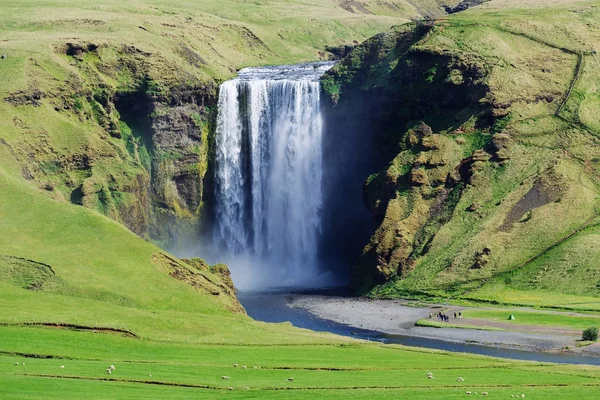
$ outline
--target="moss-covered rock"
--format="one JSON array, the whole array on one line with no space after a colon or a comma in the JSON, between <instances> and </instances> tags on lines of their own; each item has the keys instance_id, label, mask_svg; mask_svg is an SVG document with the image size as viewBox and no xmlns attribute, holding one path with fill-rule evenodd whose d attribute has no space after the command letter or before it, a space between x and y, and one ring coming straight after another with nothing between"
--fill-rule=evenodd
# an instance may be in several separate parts
<instances>
[{"instance_id":1,"label":"moss-covered rock","mask_svg":"<svg viewBox=\"0 0 600 400\"><path fill-rule=\"evenodd\" d=\"M375 221L376 228L353 268L352 287L359 293L390 297L418 295L441 296L463 295L489 297L483 286L533 288L539 284L569 293L593 295L598 289L592 282L583 285L576 276L590 266L580 268L565 243L586 241L598 220L598 186L600 179L594 160L599 158L596 146L581 147L583 143L597 143L597 135L592 128L554 115L560 104L561 92L567 89L578 61L570 50L484 23L474 23L466 14L462 19L403 26L370 39L355 49L323 78L324 89L331 100L332 125L344 127L344 133L376 148L374 152L383 165L379 171L370 171L364 185L363 198ZM562 277L568 283L563 289L552 285L550 275ZM568 276L551 267L552 263L571 265ZM502 48L502 58L512 60L507 64L501 63L492 49ZM599 250L579 248L587 257L596 258ZM541 73L537 67L542 61L545 66Z\"/></svg>"},{"instance_id":2,"label":"moss-covered rock","mask_svg":"<svg viewBox=\"0 0 600 400\"><path fill-rule=\"evenodd\" d=\"M63 120L63 135L56 135L57 127L51 132L43 130L30 136L15 149L15 155L27 168L27 179L38 181L41 187L52 186L53 197L91 208L122 223L139 235L159 242L166 247L172 247L180 240L196 241L201 233L206 187L212 181L208 178L209 150L217 92L214 80L188 74L183 63L176 63L158 54L150 54L132 46L82 42L68 42L55 46L55 51L69 67L71 72L65 81L49 80L54 83L43 90L34 87L26 98L41 99L54 107L48 121ZM31 132L33 128L24 122L15 127L23 132ZM165 65L172 67L168 74L163 73Z\"/></svg>"}]
</instances>

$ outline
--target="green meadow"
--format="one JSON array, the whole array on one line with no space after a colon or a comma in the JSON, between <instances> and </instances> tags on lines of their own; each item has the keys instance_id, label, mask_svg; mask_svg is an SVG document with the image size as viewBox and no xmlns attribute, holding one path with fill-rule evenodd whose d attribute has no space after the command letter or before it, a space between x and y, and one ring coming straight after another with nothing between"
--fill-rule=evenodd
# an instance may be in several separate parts
<instances>
[{"instance_id":1,"label":"green meadow","mask_svg":"<svg viewBox=\"0 0 600 400\"><path fill-rule=\"evenodd\" d=\"M70 397L105 398L111 396L122 398L147 397L158 398L224 398L306 398L313 396L324 398L395 398L409 395L413 398L464 398L468 392L488 392L491 398L501 398L515 394L544 399L559 397L568 399L589 398L600 383L600 371L596 368L581 366L562 366L511 361L459 354L419 350L398 346L333 340L327 344L291 345L292 333L285 345L258 345L248 336L240 344L204 344L170 343L121 337L109 334L78 332L68 330L5 326L0 329L2 337L2 354L0 358L0 395L4 398L61 398L67 390ZM112 364L116 369L109 375L106 370ZM434 379L428 379L428 371L433 374Z\"/></svg>"}]
</instances>

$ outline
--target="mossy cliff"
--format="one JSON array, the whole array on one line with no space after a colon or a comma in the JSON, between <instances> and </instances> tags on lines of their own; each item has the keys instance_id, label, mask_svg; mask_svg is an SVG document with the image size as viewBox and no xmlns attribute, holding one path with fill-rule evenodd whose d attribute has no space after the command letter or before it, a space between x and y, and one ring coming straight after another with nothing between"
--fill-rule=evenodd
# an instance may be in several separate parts
<instances>
[{"instance_id":1,"label":"mossy cliff","mask_svg":"<svg viewBox=\"0 0 600 400\"><path fill-rule=\"evenodd\" d=\"M25 137L11 146L15 156L23 165L23 177L36 182L54 197L94 209L122 223L139 235L170 245L180 236L195 237L200 230L201 211L206 198L205 179L209 161L209 143L216 99L216 83L187 73L178 65L156 54L150 54L132 46L84 42L68 42L53 49L63 65L29 59L17 60L28 74L36 74L28 89L9 93L5 100L17 110L29 107L35 113L62 122L62 132L58 136L48 132L49 127L37 129L19 116L13 116L13 129Z\"/></svg>"},{"instance_id":2,"label":"mossy cliff","mask_svg":"<svg viewBox=\"0 0 600 400\"><path fill-rule=\"evenodd\" d=\"M453 296L486 300L511 292L513 298L502 300L518 302L515 288L531 297L546 290L575 295L600 295L600 271L595 261L600 255L600 247L584 245L598 239L600 203L600 152L597 125L582 120L588 115L567 96L572 83L578 92L586 92L586 106L600 112L595 86L590 87L592 72L594 40L589 36L564 47L578 28L557 35L556 43L546 43L540 23L557 25L573 11L559 8L550 13L539 12L527 24L520 20L518 10L498 16L476 9L445 19L401 26L366 41L323 77L323 86L331 101L332 116L329 125L344 133L337 138L358 137L382 168L364 179L364 200L377 226L353 268L352 289L375 296ZM581 57L588 77L588 85L578 80ZM581 12L593 12L583 5Z\"/></svg>"}]
</instances>

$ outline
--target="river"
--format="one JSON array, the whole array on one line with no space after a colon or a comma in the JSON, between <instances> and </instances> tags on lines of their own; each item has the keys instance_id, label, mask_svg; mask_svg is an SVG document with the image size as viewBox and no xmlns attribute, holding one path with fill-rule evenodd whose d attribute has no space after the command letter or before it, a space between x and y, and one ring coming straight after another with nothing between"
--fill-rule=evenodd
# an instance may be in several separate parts
<instances>
[{"instance_id":1,"label":"river","mask_svg":"<svg viewBox=\"0 0 600 400\"><path fill-rule=\"evenodd\" d=\"M392 335L370 330L361 329L318 317L304 309L289 306L287 301L298 293L286 291L256 292L247 291L238 292L238 297L250 317L261 321L275 323L290 322L296 327L325 332L330 332L335 334L388 344L399 344L408 346L428 348L455 352L476 354L502 358L543 362L600 365L600 357L584 356L569 354L559 354L537 351L528 351L466 343L458 343L436 339L397 335ZM329 294L338 295L341 291L328 291ZM306 292L300 292L300 296L302 293L311 294Z\"/></svg>"}]
</instances>

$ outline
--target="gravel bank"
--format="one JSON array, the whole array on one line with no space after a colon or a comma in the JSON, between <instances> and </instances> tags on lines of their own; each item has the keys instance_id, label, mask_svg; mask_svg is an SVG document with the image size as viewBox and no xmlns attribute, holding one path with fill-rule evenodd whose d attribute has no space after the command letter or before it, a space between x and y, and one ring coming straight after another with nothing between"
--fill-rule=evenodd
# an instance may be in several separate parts
<instances>
[{"instance_id":1,"label":"gravel bank","mask_svg":"<svg viewBox=\"0 0 600 400\"><path fill-rule=\"evenodd\" d=\"M304 309L321 318L355 327L382 332L388 334L435 339L459 343L468 343L507 348L535 351L558 352L568 346L571 352L583 355L591 355L600 356L600 345L576 348L576 339L572 336L535 334L522 332L492 331L469 329L439 328L415 327L415 322L429 317L430 312L435 314L440 310L440 306L435 306L420 308L409 306L403 300L370 300L366 299L316 295L304 295L300 294L289 297L288 304L292 307Z\"/></svg>"}]
</instances>

